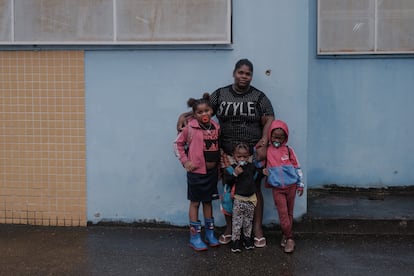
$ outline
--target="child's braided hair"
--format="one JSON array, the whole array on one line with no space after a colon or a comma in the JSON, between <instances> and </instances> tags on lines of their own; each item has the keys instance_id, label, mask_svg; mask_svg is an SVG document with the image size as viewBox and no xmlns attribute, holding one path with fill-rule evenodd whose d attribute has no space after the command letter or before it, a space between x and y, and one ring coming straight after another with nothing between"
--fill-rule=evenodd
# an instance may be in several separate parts
<instances>
[{"instance_id":1,"label":"child's braided hair","mask_svg":"<svg viewBox=\"0 0 414 276\"><path fill-rule=\"evenodd\" d=\"M233 147L233 153L234 153L240 149L244 149L249 152L250 152L250 148L249 147L246 143L242 142L241 142L237 144Z\"/></svg>"}]
</instances>

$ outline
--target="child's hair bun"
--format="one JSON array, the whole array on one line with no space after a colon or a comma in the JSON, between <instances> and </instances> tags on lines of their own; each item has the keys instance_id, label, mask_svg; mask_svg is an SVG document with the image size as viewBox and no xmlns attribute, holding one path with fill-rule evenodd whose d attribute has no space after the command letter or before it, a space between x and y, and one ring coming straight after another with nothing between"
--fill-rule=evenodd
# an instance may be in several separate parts
<instances>
[{"instance_id":1,"label":"child's hair bun","mask_svg":"<svg viewBox=\"0 0 414 276\"><path fill-rule=\"evenodd\" d=\"M206 92L205 92L202 97L202 99L207 100L205 101L210 101L210 94Z\"/></svg>"},{"instance_id":2,"label":"child's hair bun","mask_svg":"<svg viewBox=\"0 0 414 276\"><path fill-rule=\"evenodd\" d=\"M198 99L193 98L189 98L187 102L187 106L194 109L196 106L197 105L201 103L208 103L210 106L210 94L206 92L202 95L202 98Z\"/></svg>"},{"instance_id":3,"label":"child's hair bun","mask_svg":"<svg viewBox=\"0 0 414 276\"><path fill-rule=\"evenodd\" d=\"M193 98L189 98L187 102L187 106L192 108L196 101L197 100Z\"/></svg>"}]
</instances>

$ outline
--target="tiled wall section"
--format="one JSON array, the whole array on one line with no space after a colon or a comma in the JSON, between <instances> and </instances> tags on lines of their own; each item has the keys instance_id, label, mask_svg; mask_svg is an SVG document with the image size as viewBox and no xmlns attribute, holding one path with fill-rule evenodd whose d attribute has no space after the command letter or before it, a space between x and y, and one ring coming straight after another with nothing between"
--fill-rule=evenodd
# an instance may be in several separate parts
<instances>
[{"instance_id":1,"label":"tiled wall section","mask_svg":"<svg viewBox=\"0 0 414 276\"><path fill-rule=\"evenodd\" d=\"M84 55L82 51L0 51L0 223L69 226L86 226L86 179L85 138L84 87Z\"/></svg>"}]
</instances>

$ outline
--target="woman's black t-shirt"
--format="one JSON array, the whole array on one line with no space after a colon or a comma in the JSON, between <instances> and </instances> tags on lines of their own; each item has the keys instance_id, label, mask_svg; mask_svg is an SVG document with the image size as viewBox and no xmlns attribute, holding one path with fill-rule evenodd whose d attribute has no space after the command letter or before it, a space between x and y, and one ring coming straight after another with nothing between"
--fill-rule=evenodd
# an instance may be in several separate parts
<instances>
[{"instance_id":1,"label":"woman's black t-shirt","mask_svg":"<svg viewBox=\"0 0 414 276\"><path fill-rule=\"evenodd\" d=\"M212 93L210 100L215 114L219 121L221 130L220 137L220 146L227 154L232 155L233 147L239 143L243 142L249 145L251 151L261 138L263 128L261 118L265 115L275 116L271 102L263 92L251 86L249 90L242 94L236 93L232 88L232 84L218 89Z\"/></svg>"}]
</instances>

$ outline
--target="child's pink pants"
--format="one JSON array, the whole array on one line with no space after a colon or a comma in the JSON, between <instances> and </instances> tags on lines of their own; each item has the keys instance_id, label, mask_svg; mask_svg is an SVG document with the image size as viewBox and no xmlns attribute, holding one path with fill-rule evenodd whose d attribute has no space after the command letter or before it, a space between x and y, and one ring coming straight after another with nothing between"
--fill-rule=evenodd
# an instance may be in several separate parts
<instances>
[{"instance_id":1,"label":"child's pink pants","mask_svg":"<svg viewBox=\"0 0 414 276\"><path fill-rule=\"evenodd\" d=\"M286 239L293 238L292 226L293 224L293 213L297 187L295 183L287 186L283 188L273 188L272 190L274 202L276 206L278 212L280 224L282 232Z\"/></svg>"}]
</instances>

